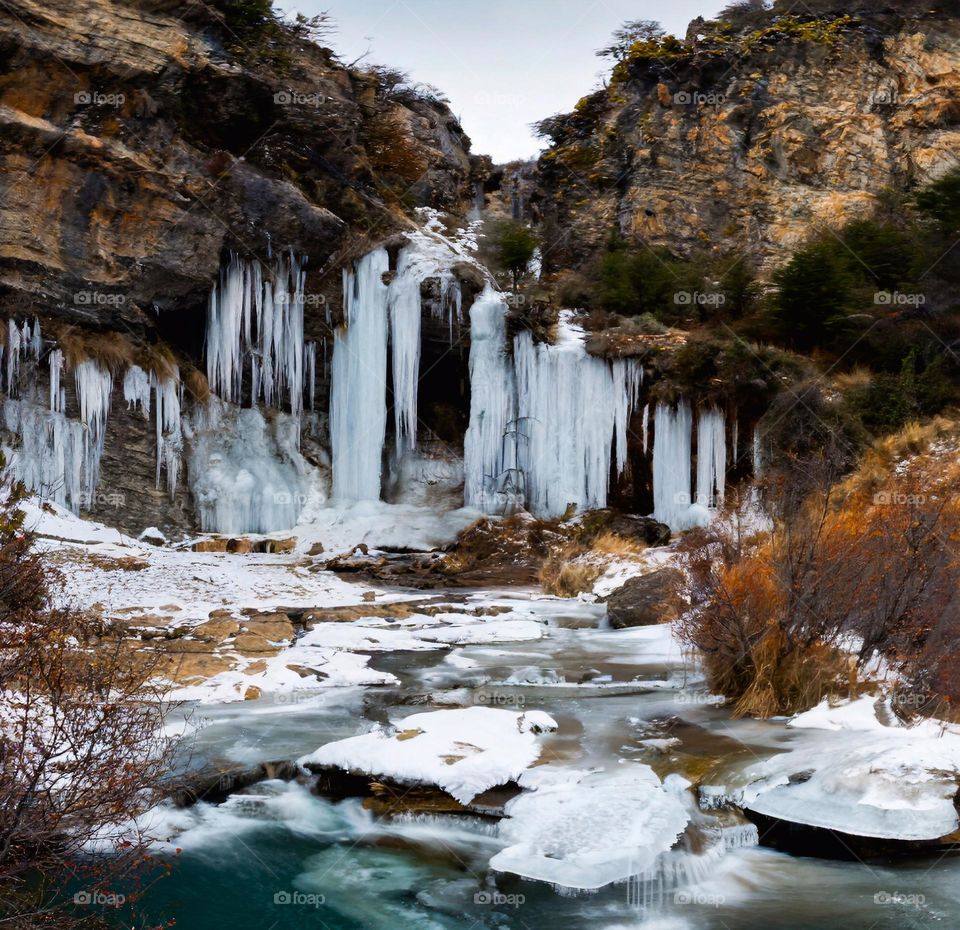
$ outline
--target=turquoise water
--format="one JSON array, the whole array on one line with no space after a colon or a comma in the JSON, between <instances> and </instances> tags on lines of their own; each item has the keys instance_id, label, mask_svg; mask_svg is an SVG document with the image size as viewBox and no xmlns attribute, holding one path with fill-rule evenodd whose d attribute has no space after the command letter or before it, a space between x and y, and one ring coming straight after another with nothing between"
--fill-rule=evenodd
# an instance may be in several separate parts
<instances>
[{"instance_id":1,"label":"turquoise water","mask_svg":"<svg viewBox=\"0 0 960 930\"><path fill-rule=\"evenodd\" d=\"M355 799L335 804L311 794L306 786L273 782L255 786L218 806L204 805L172 815L178 829L166 828L181 851L170 874L149 891L145 904L152 920L175 920L179 930L222 928L354 930L531 930L645 928L660 930L881 930L960 926L960 860L953 857L867 864L797 858L758 846L732 849L715 861L691 856L689 882L611 886L593 895L563 896L544 885L491 874L486 863L502 846L494 822L473 818L408 818L393 822L375 820ZM293 758L380 721L430 708L410 696L492 687L523 669L520 679L543 682L534 686L496 685L496 693L506 706L544 708L560 722L560 731L547 739L545 751L555 760L606 766L645 762L664 774L663 766L770 754L792 738L781 724L731 720L725 711L704 700L695 673L682 658L647 653L637 640L594 628L588 608L560 613L548 602L537 608L551 621L551 635L540 642L461 650L476 666L464 669L443 661L446 653L375 655L371 665L402 677L400 689L335 689L295 703L259 701L200 710L194 718L204 718L192 749L200 758L241 763ZM680 756L660 757L642 741L661 734L680 738Z\"/></svg>"}]
</instances>

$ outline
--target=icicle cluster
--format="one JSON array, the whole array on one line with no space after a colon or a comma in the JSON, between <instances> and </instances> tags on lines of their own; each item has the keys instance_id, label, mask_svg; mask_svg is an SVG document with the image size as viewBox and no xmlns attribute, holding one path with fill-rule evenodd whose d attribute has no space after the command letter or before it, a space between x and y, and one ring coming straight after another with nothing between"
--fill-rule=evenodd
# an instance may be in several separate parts
<instances>
[{"instance_id":1,"label":"icicle cluster","mask_svg":"<svg viewBox=\"0 0 960 930\"><path fill-rule=\"evenodd\" d=\"M42 339L39 321L34 319L33 326L27 320L20 325L10 318L7 322L6 344L2 348L2 352L5 357L6 391L8 396L15 396L17 392L21 361L32 356L34 361L39 360L42 349Z\"/></svg>"},{"instance_id":2,"label":"icicle cluster","mask_svg":"<svg viewBox=\"0 0 960 930\"><path fill-rule=\"evenodd\" d=\"M61 384L62 375L64 364L64 355L60 349L52 349L48 356L49 374L49 388L50 410L55 413L63 413L66 405L66 393Z\"/></svg>"},{"instance_id":3,"label":"icicle cluster","mask_svg":"<svg viewBox=\"0 0 960 930\"><path fill-rule=\"evenodd\" d=\"M161 476L165 470L167 491L173 499L179 479L183 447L181 421L181 405L179 369L175 367L170 377L162 378L153 372L149 374L135 364L129 368L125 376L123 388L124 397L129 409L139 409L148 421L151 413L151 394L155 399L156 421L156 486L161 488Z\"/></svg>"},{"instance_id":4,"label":"icicle cluster","mask_svg":"<svg viewBox=\"0 0 960 930\"><path fill-rule=\"evenodd\" d=\"M87 428L86 444L87 448L84 461L86 490L92 495L99 482L100 461L104 446L113 385L112 377L109 371L101 368L95 361L87 360L76 365L74 370L76 389L81 421Z\"/></svg>"},{"instance_id":5,"label":"icicle cluster","mask_svg":"<svg viewBox=\"0 0 960 930\"><path fill-rule=\"evenodd\" d=\"M268 406L280 407L286 401L295 417L302 411L304 382L304 295L305 273L301 262L292 252L275 259L273 267L273 280L264 280L260 264L233 256L221 271L220 280L211 293L207 321L206 341L207 373L211 391L230 403L242 403L244 367L249 357L252 404L261 400Z\"/></svg>"},{"instance_id":6,"label":"icicle cluster","mask_svg":"<svg viewBox=\"0 0 960 930\"><path fill-rule=\"evenodd\" d=\"M333 477L333 498L341 500L376 500L380 497L383 450L386 426L386 377L388 337L387 290L382 278L389 269L389 257L386 249L377 249L356 263L355 270L345 269L343 275L343 293L346 330L335 335L331 379L330 424Z\"/></svg>"},{"instance_id":7,"label":"icicle cluster","mask_svg":"<svg viewBox=\"0 0 960 930\"><path fill-rule=\"evenodd\" d=\"M505 353L506 305L489 289L471 308L471 422L465 441L465 497L467 505L489 512L501 512L516 501L540 517L561 516L571 504L579 510L606 506L611 469L620 474L626 465L629 420L638 403L643 372L635 360L621 360L611 363L586 354L583 332L564 318L557 345L535 345L529 332L520 334L514 341L512 366Z\"/></svg>"},{"instance_id":8,"label":"icicle cluster","mask_svg":"<svg viewBox=\"0 0 960 930\"><path fill-rule=\"evenodd\" d=\"M9 466L14 477L42 496L78 512L82 506L90 506L98 484L112 390L112 376L93 361L85 361L77 365L74 371L79 412L78 420L65 417L65 391L61 383L64 361L62 352L56 348L49 355L50 377L49 410L32 399L5 399L3 407L5 429L20 436L20 445L9 451ZM40 354L39 327L35 326L27 343L11 340L13 328L8 332L7 359L22 355L24 343L36 361Z\"/></svg>"},{"instance_id":9,"label":"icicle cluster","mask_svg":"<svg viewBox=\"0 0 960 930\"><path fill-rule=\"evenodd\" d=\"M434 314L447 314L452 340L453 322L461 313L459 285L450 267L457 256L433 236L415 235L400 252L395 275L387 286L382 278L390 270L388 253L382 248L372 252L344 272L344 312L347 331L336 334L332 361L330 418L334 497L343 500L374 500L380 498L383 449L386 441L386 360L389 347L393 384L395 461L416 448L421 348L421 285L430 277L440 281L441 300Z\"/></svg>"},{"instance_id":10,"label":"icicle cluster","mask_svg":"<svg viewBox=\"0 0 960 930\"><path fill-rule=\"evenodd\" d=\"M465 501L467 506L489 513L501 511L510 503L504 496L523 489L518 487L514 443L508 434L515 421L515 378L506 350L506 320L507 306L489 286L470 308L471 345L469 363L471 394L470 422L464 441Z\"/></svg>"},{"instance_id":11,"label":"icicle cluster","mask_svg":"<svg viewBox=\"0 0 960 930\"><path fill-rule=\"evenodd\" d=\"M573 504L577 510L605 508L612 465L621 474L627 461L627 434L630 416L638 403L643 370L635 360L606 361L586 355L581 332L561 323L561 337L557 345L535 345L530 332L521 333L514 342L514 360L517 377L518 411L516 435L518 465L524 477L527 508L540 517L559 517Z\"/></svg>"},{"instance_id":12,"label":"icicle cluster","mask_svg":"<svg viewBox=\"0 0 960 930\"><path fill-rule=\"evenodd\" d=\"M696 499L691 496L693 414L688 403L681 401L675 408L662 404L656 407L653 458L654 516L675 530L682 530L710 522L709 508L722 506L725 495L727 460L726 425L724 415L716 408L703 409L698 413L696 456Z\"/></svg>"},{"instance_id":13,"label":"icicle cluster","mask_svg":"<svg viewBox=\"0 0 960 930\"><path fill-rule=\"evenodd\" d=\"M697 490L696 501L699 505L709 508L722 506L725 494L727 453L726 446L726 427L724 415L716 408L700 411L698 423L697 460Z\"/></svg>"},{"instance_id":14,"label":"icicle cluster","mask_svg":"<svg viewBox=\"0 0 960 930\"><path fill-rule=\"evenodd\" d=\"M308 465L299 452L299 420L291 415L278 414L267 421L259 410L254 408L241 409L212 396L207 405L195 408L191 416L184 419L190 486L202 531L223 533L270 532L288 529L296 524L309 491Z\"/></svg>"}]
</instances>

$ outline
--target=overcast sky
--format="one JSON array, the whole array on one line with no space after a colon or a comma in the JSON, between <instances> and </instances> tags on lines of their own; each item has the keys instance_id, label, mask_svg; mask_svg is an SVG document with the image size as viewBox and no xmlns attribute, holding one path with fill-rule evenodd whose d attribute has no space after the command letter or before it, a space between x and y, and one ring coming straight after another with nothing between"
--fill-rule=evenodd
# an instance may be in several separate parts
<instances>
[{"instance_id":1,"label":"overcast sky","mask_svg":"<svg viewBox=\"0 0 960 930\"><path fill-rule=\"evenodd\" d=\"M629 19L658 19L668 31L683 35L689 21L699 15L716 15L730 0L475 0L277 0L280 9L312 15L326 10L336 23L337 31L330 42L346 63L370 51L364 62L391 65L410 73L414 80L435 85L446 94L473 142L473 152L491 154L497 162L535 155L540 147L528 124L547 116L572 109L579 98L595 87L606 64L595 55L618 25Z\"/></svg>"}]
</instances>

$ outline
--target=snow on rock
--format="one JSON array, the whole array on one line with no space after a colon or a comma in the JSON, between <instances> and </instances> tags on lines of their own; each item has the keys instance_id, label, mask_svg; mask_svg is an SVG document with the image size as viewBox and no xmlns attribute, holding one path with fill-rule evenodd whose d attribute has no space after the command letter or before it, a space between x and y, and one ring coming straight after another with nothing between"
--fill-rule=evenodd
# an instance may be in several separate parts
<instances>
[{"instance_id":1,"label":"snow on rock","mask_svg":"<svg viewBox=\"0 0 960 930\"><path fill-rule=\"evenodd\" d=\"M350 772L391 779L400 783L436 785L465 805L488 789L517 780L540 757L541 747L536 734L557 729L557 723L545 713L537 711L518 712L482 707L471 707L415 714L392 722L393 726L328 744L299 760L300 765L313 769L337 768Z\"/></svg>"},{"instance_id":2,"label":"snow on rock","mask_svg":"<svg viewBox=\"0 0 960 930\"><path fill-rule=\"evenodd\" d=\"M925 720L912 727L901 724L884 701L866 697L832 707L826 702L792 720L787 726L802 733L792 750L750 767L739 775L739 795L726 792L748 810L777 819L864 837L911 841L936 840L958 830L960 823L954 801L960 785L960 729L934 720Z\"/></svg>"},{"instance_id":3,"label":"snow on rock","mask_svg":"<svg viewBox=\"0 0 960 930\"><path fill-rule=\"evenodd\" d=\"M560 889L593 890L647 871L661 854L669 850L686 828L689 814L681 799L665 790L659 778L648 766L637 764L611 774L574 772L561 769L551 778L548 767L534 769L536 789L507 803L507 817L500 825L499 837L511 844L492 858L490 865L495 870L549 883Z\"/></svg>"},{"instance_id":4,"label":"snow on rock","mask_svg":"<svg viewBox=\"0 0 960 930\"><path fill-rule=\"evenodd\" d=\"M263 670L251 672L254 661L247 661L246 665L220 673L201 683L174 689L169 696L173 702L194 701L207 704L243 701L249 688L254 687L267 694L315 691L319 688L396 685L400 682L393 674L368 668L369 656L332 649L311 648L303 651L295 647L262 662Z\"/></svg>"}]
</instances>

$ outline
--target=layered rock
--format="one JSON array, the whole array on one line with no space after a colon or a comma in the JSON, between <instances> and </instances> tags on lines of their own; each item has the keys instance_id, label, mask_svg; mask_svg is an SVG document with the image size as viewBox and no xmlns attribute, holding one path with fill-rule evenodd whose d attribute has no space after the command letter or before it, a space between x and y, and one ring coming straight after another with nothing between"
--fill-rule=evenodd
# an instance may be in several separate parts
<instances>
[{"instance_id":1,"label":"layered rock","mask_svg":"<svg viewBox=\"0 0 960 930\"><path fill-rule=\"evenodd\" d=\"M325 347L340 316L340 269L352 258L403 229L412 228L411 209L423 205L463 214L475 196L468 140L448 107L431 94L392 85L380 75L351 69L293 28L238 36L214 0L181 6L159 0L17 1L0 10L0 118L6 143L0 156L0 318L39 319L46 338L81 333L85 352L101 344L124 347L112 353L113 393L100 481L114 503L93 501L92 512L133 532L152 524L174 533L194 526L192 503L182 480L173 507L166 492L154 489L156 466L150 427L136 411L124 412L122 354L149 371L153 345L169 345L184 377L202 367L206 310L224 255L231 251L262 262L283 248L308 257L304 328L307 341ZM73 417L78 406L68 353L64 412ZM317 407L324 404L325 384L317 386ZM127 500L118 514L117 493Z\"/></svg>"},{"instance_id":2,"label":"layered rock","mask_svg":"<svg viewBox=\"0 0 960 930\"><path fill-rule=\"evenodd\" d=\"M544 251L555 268L579 263L617 231L629 241L665 246L688 255L706 250L746 252L760 267L773 267L818 229L833 228L870 213L881 195L907 192L953 167L960 134L960 24L940 12L911 19L890 12L846 17L839 5L835 15L786 17L798 25L737 34L693 31L682 49L636 47L630 58L616 68L610 86L581 100L574 113L546 120L543 126L554 142L539 164L547 230L557 243Z\"/></svg>"}]
</instances>

